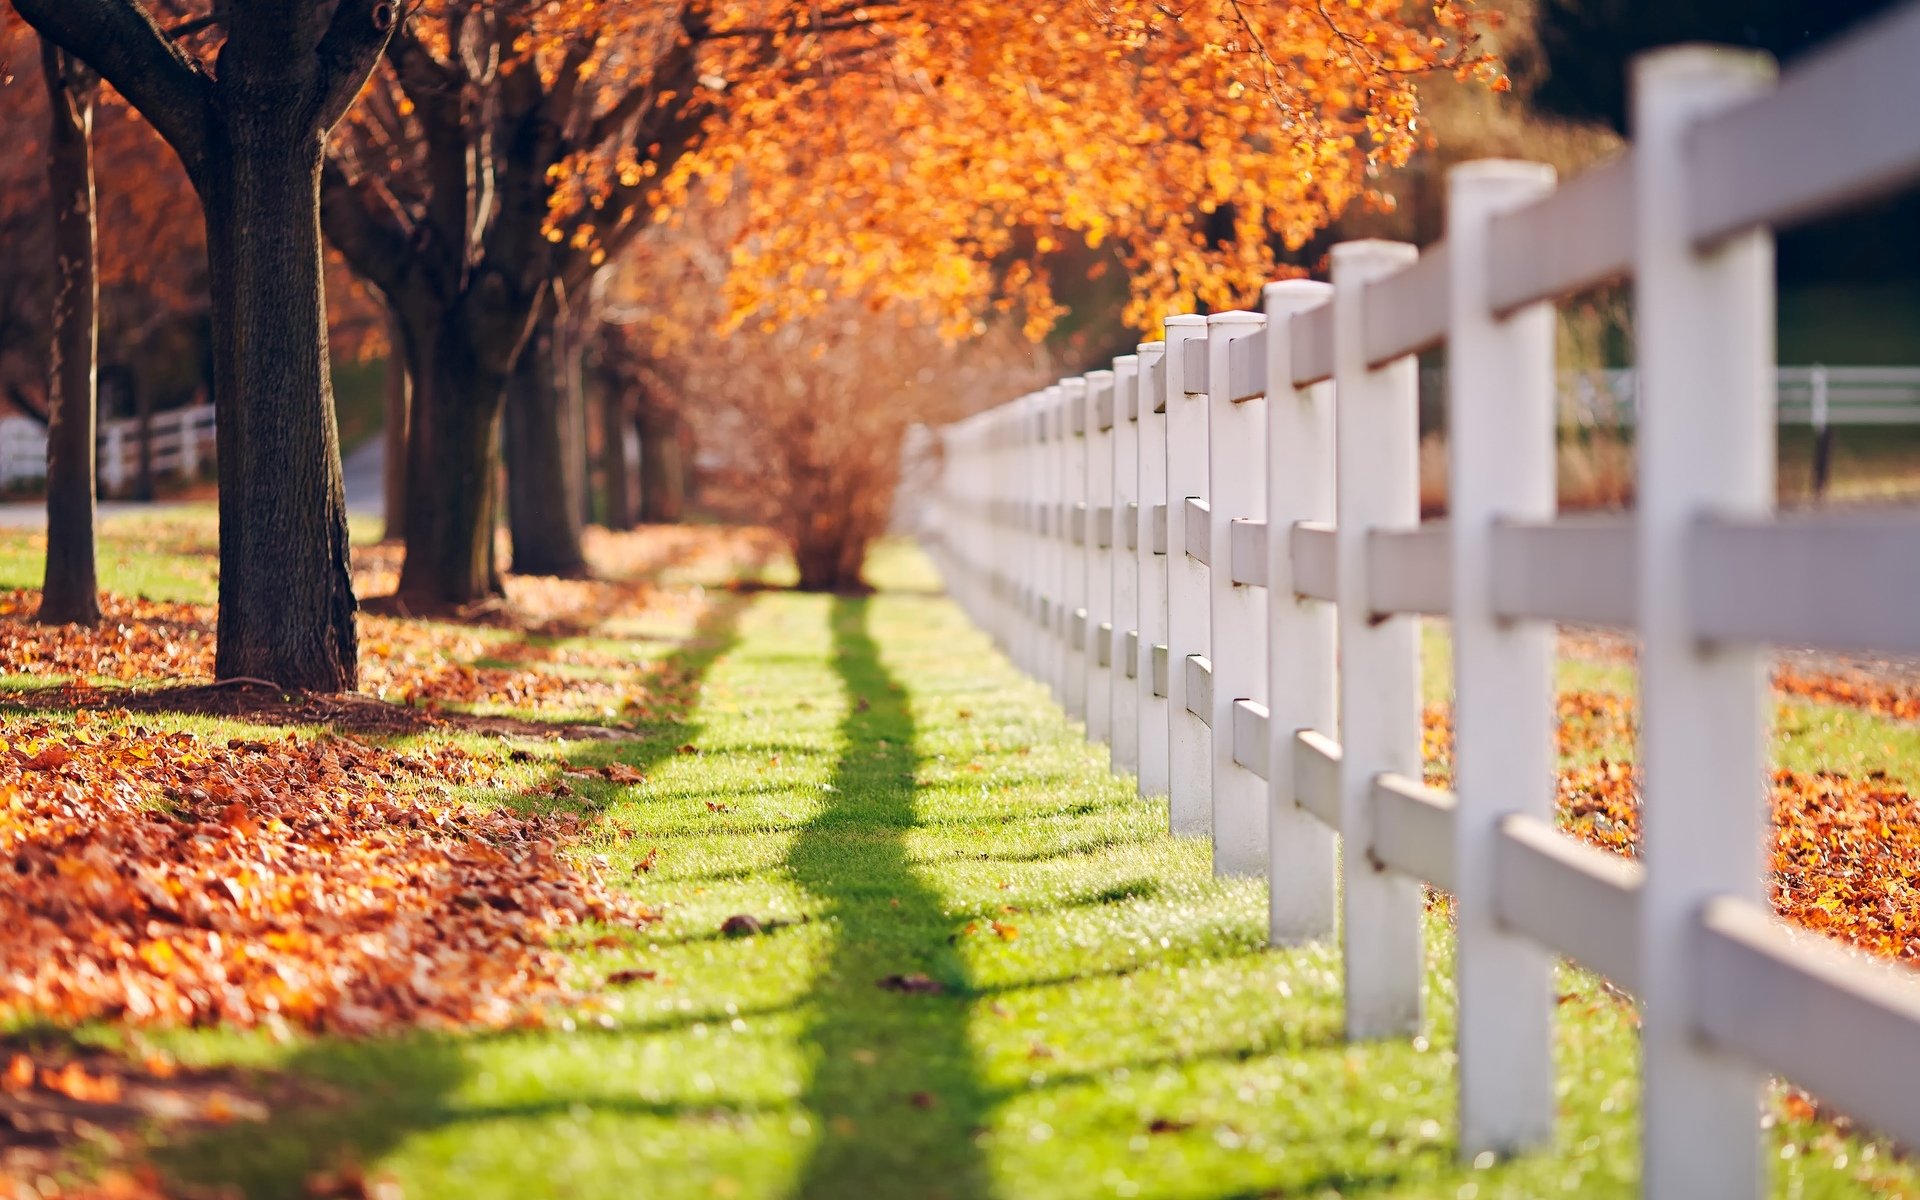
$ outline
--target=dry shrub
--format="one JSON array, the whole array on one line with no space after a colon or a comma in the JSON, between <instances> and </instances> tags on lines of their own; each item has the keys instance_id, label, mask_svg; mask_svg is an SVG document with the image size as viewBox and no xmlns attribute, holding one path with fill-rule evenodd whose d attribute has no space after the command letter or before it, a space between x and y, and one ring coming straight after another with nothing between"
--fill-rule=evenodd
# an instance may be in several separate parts
<instances>
[{"instance_id":1,"label":"dry shrub","mask_svg":"<svg viewBox=\"0 0 1920 1200\"><path fill-rule=\"evenodd\" d=\"M946 342L932 326L892 312L873 313L850 302L813 317L769 327L750 326L735 332L687 367L690 390L699 399L694 418L704 451L718 462L711 474L742 513L775 529L790 546L804 591L858 591L868 544L887 529L903 466L903 448L914 425L938 425L1038 385L1046 374L1037 349L1009 328L993 328L968 342Z\"/></svg>"}]
</instances>

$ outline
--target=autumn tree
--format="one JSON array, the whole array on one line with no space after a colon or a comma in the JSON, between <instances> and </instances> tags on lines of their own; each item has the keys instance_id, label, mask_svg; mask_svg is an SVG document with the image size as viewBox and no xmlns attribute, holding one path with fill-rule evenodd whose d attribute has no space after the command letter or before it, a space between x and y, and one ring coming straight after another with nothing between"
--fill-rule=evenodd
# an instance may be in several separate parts
<instances>
[{"instance_id":1,"label":"autumn tree","mask_svg":"<svg viewBox=\"0 0 1920 1200\"><path fill-rule=\"evenodd\" d=\"M382 51L399 12L394 0L294 0L217 6L218 48L204 57L160 26L140 0L13 0L15 9L46 38L102 76L146 118L176 152L202 205L209 256L215 402L218 410L221 563L216 673L329 691L352 688L358 672L344 502L330 381L318 214L320 169L325 136L348 109Z\"/></svg>"},{"instance_id":2,"label":"autumn tree","mask_svg":"<svg viewBox=\"0 0 1920 1200\"><path fill-rule=\"evenodd\" d=\"M515 569L560 575L582 571L577 507L567 490L558 427L560 377L543 349L562 341L555 292L581 293L611 251L647 222L645 180L632 147L654 147L669 155L695 134L705 111L698 100L692 47L701 37L698 16L678 4L638 4L622 9L576 9L517 0L446 0L426 6L395 35L368 102L341 136L326 181L325 220L330 239L395 308L413 381L408 459L407 550L398 597L411 612L462 605L499 593L491 539L498 423L525 344L537 348L518 376L527 418L516 427L517 448L539 464L520 484L552 495L523 495L522 512L554 516L552 526L515 539ZM565 212L559 198L582 171L610 171L589 216Z\"/></svg>"},{"instance_id":3,"label":"autumn tree","mask_svg":"<svg viewBox=\"0 0 1920 1200\"><path fill-rule=\"evenodd\" d=\"M47 549L39 622L94 625L100 620L94 547L94 478L98 288L92 128L99 84L92 71L50 41L42 41L41 60L50 116L47 167L53 218L54 294L48 400Z\"/></svg>"}]
</instances>

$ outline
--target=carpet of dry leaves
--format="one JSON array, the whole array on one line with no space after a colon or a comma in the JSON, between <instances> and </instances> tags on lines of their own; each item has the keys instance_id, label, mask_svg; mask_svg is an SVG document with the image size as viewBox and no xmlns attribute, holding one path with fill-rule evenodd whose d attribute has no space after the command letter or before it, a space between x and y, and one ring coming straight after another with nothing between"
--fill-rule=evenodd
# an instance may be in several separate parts
<instances>
[{"instance_id":1,"label":"carpet of dry leaves","mask_svg":"<svg viewBox=\"0 0 1920 1200\"><path fill-rule=\"evenodd\" d=\"M1920 966L1920 800L1884 772L1796 771L1776 768L1771 777L1772 828L1768 879L1775 909L1788 920L1829 934L1876 955ZM1605 752L1635 744L1636 716L1632 698L1616 692L1576 690L1557 697L1559 750L1569 763L1559 771L1557 805L1560 824L1575 835L1610 852L1637 856L1641 837L1639 786L1632 764ZM1825 675L1783 670L1775 675L1779 694L1848 706L1896 718L1920 715L1920 688L1851 672ZM1445 782L1450 770L1452 729L1446 706L1430 704L1424 714L1427 772L1433 783Z\"/></svg>"},{"instance_id":2,"label":"carpet of dry leaves","mask_svg":"<svg viewBox=\"0 0 1920 1200\"><path fill-rule=\"evenodd\" d=\"M685 577L722 577L767 557L773 543L754 531L658 529L627 535L593 534L588 548L603 578L579 581L509 577L507 600L447 622L362 613L363 696L297 696L213 681L214 607L104 596L105 622L94 631L33 625L37 593L0 591L0 672L46 682L0 715L0 864L12 867L0 910L0 1016L142 1025L220 1024L358 1035L402 1027L501 1027L544 1021L557 1004L581 1000L559 938L591 921L601 942L623 941L659 916L601 881L597 864L566 852L582 831L577 816L521 814L462 802L453 789L486 784L523 750L469 752L425 739L403 753L353 735L433 731L468 711L513 710L539 719L459 723L468 731L554 733L557 721L642 719L686 705L691 681L672 661L638 662L628 651L634 625L689 626L715 599ZM41 1167L60 1158L81 1128L96 1140L147 1122L215 1124L265 1115L247 1083L70 1045L47 1045L0 1043L0 1197L57 1195L75 1200L147 1200L172 1195L146 1167L107 1172L76 1190L53 1191ZM162 715L186 711L245 717L252 724L332 725L334 732L290 731L244 738L187 730ZM398 1190L345 1164L306 1182L311 1196L390 1197ZM392 589L399 558L392 547L357 552L355 580L362 596ZM623 720L566 727L577 734L620 734ZM602 770L613 782L634 782L640 773L615 762Z\"/></svg>"},{"instance_id":3,"label":"carpet of dry leaves","mask_svg":"<svg viewBox=\"0 0 1920 1200\"><path fill-rule=\"evenodd\" d=\"M538 1018L546 1005L569 996L566 958L552 948L557 932L588 920L628 928L654 919L561 850L576 834L576 818L480 808L454 799L450 786L486 783L509 750L487 759L447 747L398 754L349 736L294 734L260 742L143 726L147 716L114 709L149 693L91 685L89 679L206 685L211 679L214 608L105 597L106 621L96 630L32 625L36 594L0 593L0 673L80 679L52 696L59 721L23 709L0 720L0 863L10 863L13 881L0 894L0 1014L29 1012L66 1022L104 1018L135 1024L268 1024L358 1034L398 1025L500 1026ZM458 709L490 704L545 711L641 709L686 698L673 673L590 650L558 650L550 639L707 604L702 588L658 586L660 573L678 567L716 571L764 556L769 543L754 531L661 529L626 535L596 534L590 547L602 580L510 579L508 600L467 624L365 616L361 632L367 689L398 708ZM392 583L396 549L376 546L358 555L355 580L364 593Z\"/></svg>"}]
</instances>

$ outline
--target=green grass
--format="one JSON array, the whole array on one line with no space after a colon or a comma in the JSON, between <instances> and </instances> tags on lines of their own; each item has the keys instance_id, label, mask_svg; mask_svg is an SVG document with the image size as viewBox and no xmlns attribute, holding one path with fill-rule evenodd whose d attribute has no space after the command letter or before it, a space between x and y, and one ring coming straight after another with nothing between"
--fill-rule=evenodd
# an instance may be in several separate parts
<instances>
[{"instance_id":1,"label":"green grass","mask_svg":"<svg viewBox=\"0 0 1920 1200\"><path fill-rule=\"evenodd\" d=\"M667 917L626 949L576 951L583 981L629 966L659 972L541 1030L345 1041L205 1030L138 1035L194 1063L230 1063L304 1082L269 1122L159 1139L153 1154L169 1173L200 1184L236 1184L251 1198L301 1195L307 1174L350 1158L397 1177L409 1198L884 1197L1632 1196L1637 1169L1633 1011L1581 972L1561 972L1559 1129L1552 1148L1505 1163L1460 1164L1453 1151L1451 944L1442 915L1430 918L1429 1027L1422 1038L1353 1045L1340 1042L1340 962L1333 948L1267 949L1261 885L1212 879L1205 845L1166 836L1164 805L1140 800L1033 683L1020 677L943 597L916 551L890 546L874 564L883 592L867 601L770 592L727 597L676 653L703 681L694 707L632 740L553 747L482 802L552 804L531 794L558 766L621 759L649 772L643 786L582 783L573 798L596 830L584 846ZM1869 1195L1861 1175L1911 1191L1918 1178L1886 1155L1821 1127L1771 1131L1777 1195ZM888 975L932 978L939 994L906 994L877 986ZM726 939L719 926L737 912L760 918L762 935ZM658 866L638 875L634 864L658 846Z\"/></svg>"}]
</instances>

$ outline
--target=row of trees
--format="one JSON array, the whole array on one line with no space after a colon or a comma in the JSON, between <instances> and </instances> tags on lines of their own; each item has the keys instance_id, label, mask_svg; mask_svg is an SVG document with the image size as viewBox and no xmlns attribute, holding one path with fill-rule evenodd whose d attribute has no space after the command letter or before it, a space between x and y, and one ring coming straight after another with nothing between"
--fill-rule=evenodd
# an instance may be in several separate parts
<instances>
[{"instance_id":1,"label":"row of trees","mask_svg":"<svg viewBox=\"0 0 1920 1200\"><path fill-rule=\"evenodd\" d=\"M910 361L984 332L997 309L1037 336L1060 315L1050 270L1068 244L1119 246L1138 325L1168 310L1244 300L1333 215L1372 196L1376 178L1419 146L1417 80L1439 67L1498 83L1458 0L1443 0L1409 21L1397 0L1207 0L1178 9L1148 0L1047 8L990 0L819 3L815 0L640 0L617 6L513 0L10 0L45 45L53 133L46 145L58 261L49 415L67 455L49 500L68 514L49 541L91 553L90 421L94 402L97 257L89 114L101 78L169 145L197 201L204 233L212 387L219 420L221 577L217 671L319 690L351 689L357 662L332 390L323 236L387 309L410 384L400 600L413 612L461 606L500 592L492 535L501 424L507 425L515 569L574 573L583 567L562 422L593 327L575 318L617 270L631 344L597 358L676 376L690 401L777 389L771 351L834 363L862 314L882 309L901 331L893 392L914 379ZM819 408L819 421L851 423L888 392L815 371L812 395L875 399ZM687 251L710 265L710 287L686 288ZM48 616L87 615L62 601L50 585Z\"/></svg>"}]
</instances>

